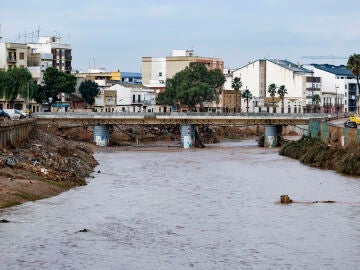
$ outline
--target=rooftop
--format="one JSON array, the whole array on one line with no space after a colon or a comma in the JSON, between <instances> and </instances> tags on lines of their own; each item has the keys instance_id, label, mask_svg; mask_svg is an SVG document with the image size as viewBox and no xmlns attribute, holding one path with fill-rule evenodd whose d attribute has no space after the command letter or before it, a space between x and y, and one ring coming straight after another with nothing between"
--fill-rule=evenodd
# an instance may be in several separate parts
<instances>
[{"instance_id":1,"label":"rooftop","mask_svg":"<svg viewBox=\"0 0 360 270\"><path fill-rule=\"evenodd\" d=\"M293 63L287 60L281 60L269 59L265 59L280 66L290 70L294 72L312 73L313 72L309 70L304 68L300 65Z\"/></svg>"},{"instance_id":2,"label":"rooftop","mask_svg":"<svg viewBox=\"0 0 360 270\"><path fill-rule=\"evenodd\" d=\"M328 64L310 64L314 67L321 70L331 73L336 75L353 77L352 71L347 69L345 65L341 65L337 66Z\"/></svg>"}]
</instances>

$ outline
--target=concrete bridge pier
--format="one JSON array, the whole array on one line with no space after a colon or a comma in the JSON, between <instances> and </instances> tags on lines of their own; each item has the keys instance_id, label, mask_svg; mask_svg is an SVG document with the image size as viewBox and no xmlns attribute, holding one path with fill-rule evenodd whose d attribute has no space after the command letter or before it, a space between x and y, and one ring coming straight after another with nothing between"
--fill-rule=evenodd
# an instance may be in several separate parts
<instances>
[{"instance_id":1,"label":"concrete bridge pier","mask_svg":"<svg viewBox=\"0 0 360 270\"><path fill-rule=\"evenodd\" d=\"M94 141L96 145L103 146L108 146L110 141L109 129L108 126L104 125L94 125L93 128L93 143Z\"/></svg>"},{"instance_id":2,"label":"concrete bridge pier","mask_svg":"<svg viewBox=\"0 0 360 270\"><path fill-rule=\"evenodd\" d=\"M181 125L180 128L180 142L181 148L188 149L186 148L191 148L195 146L195 126L193 125Z\"/></svg>"},{"instance_id":3,"label":"concrete bridge pier","mask_svg":"<svg viewBox=\"0 0 360 270\"><path fill-rule=\"evenodd\" d=\"M278 146L280 142L280 138L282 130L282 126L280 125L265 125L264 138L264 147L271 148Z\"/></svg>"}]
</instances>

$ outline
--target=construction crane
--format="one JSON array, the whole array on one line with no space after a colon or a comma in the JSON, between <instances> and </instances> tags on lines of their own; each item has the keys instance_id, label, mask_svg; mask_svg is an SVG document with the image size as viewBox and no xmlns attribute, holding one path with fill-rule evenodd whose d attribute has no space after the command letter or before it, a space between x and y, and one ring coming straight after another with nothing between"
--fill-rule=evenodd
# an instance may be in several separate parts
<instances>
[{"instance_id":1,"label":"construction crane","mask_svg":"<svg viewBox=\"0 0 360 270\"><path fill-rule=\"evenodd\" d=\"M318 59L346 59L349 57L337 56L329 55L327 56L302 56L301 59L309 59L313 60Z\"/></svg>"}]
</instances>

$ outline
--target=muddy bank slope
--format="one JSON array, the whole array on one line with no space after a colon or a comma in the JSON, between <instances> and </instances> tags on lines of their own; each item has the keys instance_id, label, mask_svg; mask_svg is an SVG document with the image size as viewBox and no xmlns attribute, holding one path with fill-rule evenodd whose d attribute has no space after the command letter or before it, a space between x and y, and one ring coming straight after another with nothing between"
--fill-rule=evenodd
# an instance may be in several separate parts
<instances>
[{"instance_id":1,"label":"muddy bank slope","mask_svg":"<svg viewBox=\"0 0 360 270\"><path fill-rule=\"evenodd\" d=\"M280 148L279 154L296 159L305 164L314 167L333 170L347 175L360 176L360 144L353 144L346 147L332 147L322 142L320 139L305 136L300 139L301 140L288 142Z\"/></svg>"},{"instance_id":2,"label":"muddy bank slope","mask_svg":"<svg viewBox=\"0 0 360 270\"><path fill-rule=\"evenodd\" d=\"M93 170L97 163L93 156L92 146L86 143L67 140L62 137L47 133L40 130L34 130L31 139L21 147L16 149L6 149L0 150L0 208L3 208L23 203L23 202L45 198L56 195L75 186L86 185L85 179Z\"/></svg>"}]
</instances>

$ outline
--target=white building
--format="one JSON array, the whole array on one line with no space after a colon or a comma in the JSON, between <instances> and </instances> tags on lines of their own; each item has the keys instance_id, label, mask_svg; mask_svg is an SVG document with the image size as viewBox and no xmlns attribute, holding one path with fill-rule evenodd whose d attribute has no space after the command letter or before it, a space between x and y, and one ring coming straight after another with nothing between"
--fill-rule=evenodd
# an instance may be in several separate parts
<instances>
[{"instance_id":1,"label":"white building","mask_svg":"<svg viewBox=\"0 0 360 270\"><path fill-rule=\"evenodd\" d=\"M96 97L94 107L99 111L107 111L114 112L112 111L127 112L155 112L155 94L154 90L141 87L135 85L131 86L127 86L116 84L112 86L101 90L101 94Z\"/></svg>"},{"instance_id":2,"label":"white building","mask_svg":"<svg viewBox=\"0 0 360 270\"><path fill-rule=\"evenodd\" d=\"M224 86L225 90L230 90L233 78L240 77L242 82L242 86L241 90L249 89L254 99L258 101L262 99L264 99L263 106L267 107L266 109L260 107L262 103L258 102L259 107L258 111L263 111L274 112L273 108L269 108L266 102L266 97L270 97L267 91L269 85L274 83L277 86L284 85L287 91L286 99L296 101L296 104L291 104L291 113L301 113L305 111L307 106L311 104L311 96L314 90L307 83L313 76L311 71L286 60L280 60L260 59L236 70L232 72L232 76L227 76L227 80ZM245 111L244 102L242 99L242 111ZM289 112L285 106L284 112ZM280 110L275 109L276 112L280 112ZM320 93L320 88L317 89Z\"/></svg>"},{"instance_id":3,"label":"white building","mask_svg":"<svg viewBox=\"0 0 360 270\"><path fill-rule=\"evenodd\" d=\"M321 103L322 111L326 113L337 113L358 112L358 102L357 98L359 92L357 88L357 82L351 70L347 70L346 66L342 65L338 66L326 64L313 64L304 66L314 72L314 76L322 78L322 98Z\"/></svg>"}]
</instances>

